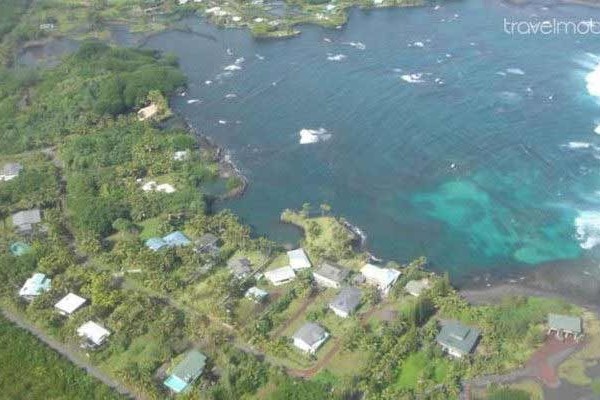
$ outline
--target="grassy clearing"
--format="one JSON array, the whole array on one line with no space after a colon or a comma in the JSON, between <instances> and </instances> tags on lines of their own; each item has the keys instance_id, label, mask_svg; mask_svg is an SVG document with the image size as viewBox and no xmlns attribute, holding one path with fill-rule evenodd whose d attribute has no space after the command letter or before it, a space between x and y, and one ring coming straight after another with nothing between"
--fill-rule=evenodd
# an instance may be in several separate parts
<instances>
[{"instance_id":1,"label":"grassy clearing","mask_svg":"<svg viewBox=\"0 0 600 400\"><path fill-rule=\"evenodd\" d=\"M60 355L40 342L33 336L0 317L0 387L1 393L0 397L13 400L24 399L30 400L45 399L77 400L82 399L104 399L109 400L122 398L108 387L97 381L85 372L72 364Z\"/></svg>"},{"instance_id":2,"label":"grassy clearing","mask_svg":"<svg viewBox=\"0 0 600 400\"><path fill-rule=\"evenodd\" d=\"M411 355L405 360L400 369L398 379L396 384L401 388L406 389L416 389L419 381L424 374L428 374L435 383L441 383L445 379L450 361L447 359L432 359L422 352L418 352Z\"/></svg>"},{"instance_id":3,"label":"grassy clearing","mask_svg":"<svg viewBox=\"0 0 600 400\"><path fill-rule=\"evenodd\" d=\"M560 377L568 381L573 384L581 386L587 386L593 384L592 379L586 373L587 368L597 362L600 357L600 321L590 312L585 312L583 316L584 318L584 326L586 338L586 343L583 349L572 356L563 363L559 368Z\"/></svg>"}]
</instances>

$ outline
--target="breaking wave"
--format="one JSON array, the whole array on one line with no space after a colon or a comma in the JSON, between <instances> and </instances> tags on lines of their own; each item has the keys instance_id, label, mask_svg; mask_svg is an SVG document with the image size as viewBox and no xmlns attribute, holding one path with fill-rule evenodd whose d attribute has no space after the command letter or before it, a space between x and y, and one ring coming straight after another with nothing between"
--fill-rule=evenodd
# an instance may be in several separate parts
<instances>
[{"instance_id":1,"label":"breaking wave","mask_svg":"<svg viewBox=\"0 0 600 400\"><path fill-rule=\"evenodd\" d=\"M304 129L300 130L299 134L300 138L299 144L310 144L328 140L333 136L327 132L326 128L321 127L317 129Z\"/></svg>"},{"instance_id":2,"label":"breaking wave","mask_svg":"<svg viewBox=\"0 0 600 400\"><path fill-rule=\"evenodd\" d=\"M588 250L600 244L600 212L594 211L581 211L575 220L575 223L577 235L577 239L579 240L581 248Z\"/></svg>"}]
</instances>

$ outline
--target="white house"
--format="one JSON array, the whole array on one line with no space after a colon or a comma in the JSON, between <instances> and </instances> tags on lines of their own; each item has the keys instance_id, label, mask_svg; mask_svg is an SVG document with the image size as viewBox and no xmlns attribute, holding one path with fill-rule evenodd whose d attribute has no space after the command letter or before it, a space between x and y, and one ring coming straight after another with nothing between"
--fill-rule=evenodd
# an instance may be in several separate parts
<instances>
[{"instance_id":1,"label":"white house","mask_svg":"<svg viewBox=\"0 0 600 400\"><path fill-rule=\"evenodd\" d=\"M96 347L102 345L106 340L111 333L103 327L96 323L92 321L88 321L77 329L77 333L79 337L85 339L86 343L85 347Z\"/></svg>"},{"instance_id":2,"label":"white house","mask_svg":"<svg viewBox=\"0 0 600 400\"><path fill-rule=\"evenodd\" d=\"M361 273L369 284L377 286L381 292L384 296L388 294L390 289L395 283L398 279L401 274L401 272L397 270L389 268L383 268L367 263L360 269Z\"/></svg>"},{"instance_id":3,"label":"white house","mask_svg":"<svg viewBox=\"0 0 600 400\"><path fill-rule=\"evenodd\" d=\"M315 323L309 322L302 326L293 336L293 342L296 347L307 353L314 354L324 342L328 339L329 335L321 326Z\"/></svg>"},{"instance_id":4,"label":"white house","mask_svg":"<svg viewBox=\"0 0 600 400\"><path fill-rule=\"evenodd\" d=\"M270 281L273 285L278 286L290 282L295 279L295 273L293 269L289 266L285 266L274 270L266 271L264 275L266 279Z\"/></svg>"},{"instance_id":5,"label":"white house","mask_svg":"<svg viewBox=\"0 0 600 400\"><path fill-rule=\"evenodd\" d=\"M289 260L289 265L295 270L310 268L312 266L306 254L302 248L300 248L295 250L289 251L287 253Z\"/></svg>"},{"instance_id":6,"label":"white house","mask_svg":"<svg viewBox=\"0 0 600 400\"><path fill-rule=\"evenodd\" d=\"M79 296L72 293L69 293L58 302L54 306L58 311L61 315L69 316L73 314L77 310L85 304L87 300Z\"/></svg>"},{"instance_id":7,"label":"white house","mask_svg":"<svg viewBox=\"0 0 600 400\"><path fill-rule=\"evenodd\" d=\"M20 173L22 169L22 168L21 164L15 163L8 163L3 166L2 170L0 170L0 181L8 181L13 179L17 177Z\"/></svg>"}]
</instances>

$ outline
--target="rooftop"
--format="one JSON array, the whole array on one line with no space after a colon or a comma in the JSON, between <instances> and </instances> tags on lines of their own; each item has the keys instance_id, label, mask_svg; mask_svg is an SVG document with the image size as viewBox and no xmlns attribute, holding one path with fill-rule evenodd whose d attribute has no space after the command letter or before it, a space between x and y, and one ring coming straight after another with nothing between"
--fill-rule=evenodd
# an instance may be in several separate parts
<instances>
[{"instance_id":1,"label":"rooftop","mask_svg":"<svg viewBox=\"0 0 600 400\"><path fill-rule=\"evenodd\" d=\"M361 273L369 280L376 281L379 286L383 288L387 287L391 285L397 280L401 273L397 270L388 268L384 268L376 266L372 264L365 264L361 269Z\"/></svg>"},{"instance_id":2,"label":"rooftop","mask_svg":"<svg viewBox=\"0 0 600 400\"><path fill-rule=\"evenodd\" d=\"M309 268L312 266L305 252L302 248L289 251L287 253L289 260L290 266L294 269L300 269Z\"/></svg>"},{"instance_id":3,"label":"rooftop","mask_svg":"<svg viewBox=\"0 0 600 400\"><path fill-rule=\"evenodd\" d=\"M480 335L480 330L466 326L456 322L451 322L444 325L438 334L436 340L439 344L452 349L461 354L467 354L471 352L475 346Z\"/></svg>"},{"instance_id":4,"label":"rooftop","mask_svg":"<svg viewBox=\"0 0 600 400\"><path fill-rule=\"evenodd\" d=\"M178 393L200 376L206 364L207 357L197 350L193 349L188 352L184 357L173 369L169 378L164 383ZM181 385L183 382L185 386Z\"/></svg>"},{"instance_id":5,"label":"rooftop","mask_svg":"<svg viewBox=\"0 0 600 400\"><path fill-rule=\"evenodd\" d=\"M251 287L245 292L245 297L255 299L264 299L267 295L268 297L268 292L257 287Z\"/></svg>"},{"instance_id":6,"label":"rooftop","mask_svg":"<svg viewBox=\"0 0 600 400\"><path fill-rule=\"evenodd\" d=\"M47 278L45 274L35 273L31 278L27 279L23 287L20 289L19 294L21 296L36 296L51 289L51 279Z\"/></svg>"},{"instance_id":7,"label":"rooftop","mask_svg":"<svg viewBox=\"0 0 600 400\"><path fill-rule=\"evenodd\" d=\"M319 275L323 277L339 283L343 282L349 274L349 270L338 265L329 263L325 261L314 273L315 275Z\"/></svg>"},{"instance_id":8,"label":"rooftop","mask_svg":"<svg viewBox=\"0 0 600 400\"><path fill-rule=\"evenodd\" d=\"M11 176L18 175L22 169L22 165L17 163L8 163L3 166L2 170L1 175L7 176Z\"/></svg>"},{"instance_id":9,"label":"rooftop","mask_svg":"<svg viewBox=\"0 0 600 400\"><path fill-rule=\"evenodd\" d=\"M348 313L348 314L355 310L360 303L361 299L361 292L358 288L352 287L347 287L342 289L338 295L334 298L330 304L331 307L335 308L344 312Z\"/></svg>"},{"instance_id":10,"label":"rooftop","mask_svg":"<svg viewBox=\"0 0 600 400\"><path fill-rule=\"evenodd\" d=\"M40 210L36 208L36 209L27 210L18 212L12 215L13 225L18 226L30 225L35 224L41 222L41 214Z\"/></svg>"},{"instance_id":11,"label":"rooftop","mask_svg":"<svg viewBox=\"0 0 600 400\"><path fill-rule=\"evenodd\" d=\"M577 317L555 314L552 313L548 315L548 323L550 328L553 329L571 332L577 334L582 333L582 322L581 318Z\"/></svg>"},{"instance_id":12,"label":"rooftop","mask_svg":"<svg viewBox=\"0 0 600 400\"><path fill-rule=\"evenodd\" d=\"M162 240L170 247L185 246L191 244L191 242L187 236L181 232L179 231L175 231L163 237Z\"/></svg>"},{"instance_id":13,"label":"rooftop","mask_svg":"<svg viewBox=\"0 0 600 400\"><path fill-rule=\"evenodd\" d=\"M103 327L96 323L92 321L88 321L78 328L77 331L78 336L83 337L97 345L102 344L106 338L110 335L110 332Z\"/></svg>"},{"instance_id":14,"label":"rooftop","mask_svg":"<svg viewBox=\"0 0 600 400\"><path fill-rule=\"evenodd\" d=\"M299 329L296 332L293 336L294 339L300 340L307 344L307 345L311 346L323 340L327 335L327 333L324 328L317 324L312 322L308 322Z\"/></svg>"},{"instance_id":15,"label":"rooftop","mask_svg":"<svg viewBox=\"0 0 600 400\"><path fill-rule=\"evenodd\" d=\"M295 278L295 273L293 269L289 266L285 266L274 270L266 271L264 275L269 281L274 282L280 282L290 280Z\"/></svg>"},{"instance_id":16,"label":"rooftop","mask_svg":"<svg viewBox=\"0 0 600 400\"><path fill-rule=\"evenodd\" d=\"M85 304L87 300L73 293L69 293L64 297L57 303L53 306L60 311L67 314L71 314Z\"/></svg>"}]
</instances>

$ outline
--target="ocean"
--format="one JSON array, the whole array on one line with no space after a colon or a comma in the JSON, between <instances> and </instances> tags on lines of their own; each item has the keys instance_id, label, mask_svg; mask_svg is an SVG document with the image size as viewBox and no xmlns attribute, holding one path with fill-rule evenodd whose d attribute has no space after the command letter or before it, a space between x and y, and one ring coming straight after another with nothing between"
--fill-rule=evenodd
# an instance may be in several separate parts
<instances>
[{"instance_id":1,"label":"ocean","mask_svg":"<svg viewBox=\"0 0 600 400\"><path fill-rule=\"evenodd\" d=\"M403 9L352 10L348 25L336 30L304 25L300 36L285 40L254 40L246 30L219 29L195 17L184 21L190 32L175 30L150 37L144 45L177 55L190 83L186 95L173 98L173 107L199 131L227 150L251 183L244 197L222 204L237 213L259 233L285 244L299 241L298 231L278 222L284 208L299 208L307 201L318 212L320 203L330 204L334 214L343 216L366 232L369 250L380 257L404 262L424 254L436 269L450 272L454 278L475 273L527 271L543 265L580 263L597 268L600 242L600 39L593 33L520 34L507 32L506 23L516 22L600 20L600 10L540 2L517 7L496 1L464 0Z\"/></svg>"}]
</instances>

